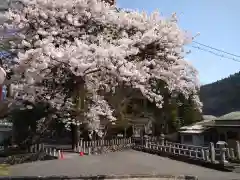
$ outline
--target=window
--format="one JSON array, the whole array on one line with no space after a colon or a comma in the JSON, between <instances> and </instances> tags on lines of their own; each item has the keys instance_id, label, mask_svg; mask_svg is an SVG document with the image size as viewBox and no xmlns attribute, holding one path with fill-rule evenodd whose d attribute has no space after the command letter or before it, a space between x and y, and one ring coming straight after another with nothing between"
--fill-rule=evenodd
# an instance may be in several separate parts
<instances>
[{"instance_id":1,"label":"window","mask_svg":"<svg viewBox=\"0 0 240 180\"><path fill-rule=\"evenodd\" d=\"M232 139L237 140L238 138L238 133L236 132L228 131L227 133L227 137L228 139Z\"/></svg>"},{"instance_id":2,"label":"window","mask_svg":"<svg viewBox=\"0 0 240 180\"><path fill-rule=\"evenodd\" d=\"M204 137L204 143L209 143L210 141L210 136L207 134L205 134Z\"/></svg>"},{"instance_id":3,"label":"window","mask_svg":"<svg viewBox=\"0 0 240 180\"><path fill-rule=\"evenodd\" d=\"M192 138L193 140L192 136L193 135L184 135L184 142L192 142Z\"/></svg>"},{"instance_id":4,"label":"window","mask_svg":"<svg viewBox=\"0 0 240 180\"><path fill-rule=\"evenodd\" d=\"M225 134L223 133L221 133L219 139L220 137L220 141L226 141L225 136Z\"/></svg>"}]
</instances>

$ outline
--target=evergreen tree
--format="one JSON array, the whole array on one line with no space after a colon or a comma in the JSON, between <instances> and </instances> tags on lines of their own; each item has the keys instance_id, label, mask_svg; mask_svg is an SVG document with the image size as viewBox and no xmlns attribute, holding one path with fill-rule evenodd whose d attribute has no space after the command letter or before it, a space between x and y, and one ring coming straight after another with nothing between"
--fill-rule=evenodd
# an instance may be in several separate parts
<instances>
[{"instance_id":1,"label":"evergreen tree","mask_svg":"<svg viewBox=\"0 0 240 180\"><path fill-rule=\"evenodd\" d=\"M179 95L179 105L180 103L179 110L179 116L182 120L182 126L187 125L189 125L199 121L202 119L201 114L196 108L192 100L191 96L187 99L185 98L181 95Z\"/></svg>"}]
</instances>

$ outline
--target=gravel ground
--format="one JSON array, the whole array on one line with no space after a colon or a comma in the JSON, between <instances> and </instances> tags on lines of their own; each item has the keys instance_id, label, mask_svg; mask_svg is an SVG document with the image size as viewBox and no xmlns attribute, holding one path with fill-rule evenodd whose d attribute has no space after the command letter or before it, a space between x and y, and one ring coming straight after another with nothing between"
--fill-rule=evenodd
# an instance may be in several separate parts
<instances>
[{"instance_id":1,"label":"gravel ground","mask_svg":"<svg viewBox=\"0 0 240 180\"><path fill-rule=\"evenodd\" d=\"M176 175L176 176L183 175L189 175L198 176L200 180L229 180L236 179L240 180L240 174L229 172L223 172L202 167L178 161L176 161L166 158L136 151L130 150L129 151L119 152L113 152L105 155L79 156L76 154L65 154L66 159L60 160L56 160L35 162L12 166L10 168L10 174L13 176L73 176L87 175L85 176L94 175L114 175L141 174L153 174Z\"/></svg>"}]
</instances>

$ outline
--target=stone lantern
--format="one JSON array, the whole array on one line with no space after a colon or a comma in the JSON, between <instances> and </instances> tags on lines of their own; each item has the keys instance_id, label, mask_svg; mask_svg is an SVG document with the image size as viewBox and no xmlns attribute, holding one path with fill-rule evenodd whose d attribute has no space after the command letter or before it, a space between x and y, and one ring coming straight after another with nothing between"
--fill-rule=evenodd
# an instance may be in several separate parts
<instances>
[{"instance_id":1,"label":"stone lantern","mask_svg":"<svg viewBox=\"0 0 240 180\"><path fill-rule=\"evenodd\" d=\"M224 141L219 141L216 143L219 147L220 151L221 161L220 159L221 164L225 164L229 162L226 160L226 155L227 147L226 149L227 143Z\"/></svg>"}]
</instances>

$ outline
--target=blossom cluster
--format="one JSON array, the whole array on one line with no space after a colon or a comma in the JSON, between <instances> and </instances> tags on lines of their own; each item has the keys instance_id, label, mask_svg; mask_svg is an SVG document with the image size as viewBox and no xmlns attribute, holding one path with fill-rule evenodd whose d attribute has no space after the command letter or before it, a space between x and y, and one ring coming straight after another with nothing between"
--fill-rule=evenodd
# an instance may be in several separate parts
<instances>
[{"instance_id":1,"label":"blossom cluster","mask_svg":"<svg viewBox=\"0 0 240 180\"><path fill-rule=\"evenodd\" d=\"M165 19L155 12L150 15L141 12L119 10L112 6L99 0L23 0L23 8L13 9L6 14L11 23L5 23L3 28L19 29L17 36L17 40L10 42L12 51L16 51L18 55L16 59L17 64L14 68L15 75L11 78L18 96L31 101L36 101L39 97L43 97L59 109L67 106L73 107L74 103L69 94L55 86L43 86L44 82L52 82L64 85L59 87L66 90L67 82L76 82L70 87L77 88L79 82L74 80L81 78L88 95L89 101L86 116L89 120L89 123L94 130L98 129L100 125L100 120L102 116L112 121L116 119L112 114L113 111L104 98L104 92L110 92L114 93L114 89L119 83L123 83L132 88L140 90L143 95L149 100L155 103L157 107L161 108L163 103L163 98L159 90L155 88L159 80L164 81L170 92L178 92L183 94L187 97L194 94L194 100L199 109L201 109L201 104L197 95L199 88L199 84L197 78L197 71L184 58L184 45L191 42L191 39L186 32L181 30L178 26L175 13L170 19Z\"/></svg>"}]
</instances>

